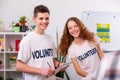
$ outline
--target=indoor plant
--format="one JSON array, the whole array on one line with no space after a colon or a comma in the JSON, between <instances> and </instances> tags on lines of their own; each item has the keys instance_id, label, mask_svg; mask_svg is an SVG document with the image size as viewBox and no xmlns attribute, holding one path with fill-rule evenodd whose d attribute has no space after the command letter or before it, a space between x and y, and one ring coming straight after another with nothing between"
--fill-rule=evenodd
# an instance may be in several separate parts
<instances>
[{"instance_id":1,"label":"indoor plant","mask_svg":"<svg viewBox=\"0 0 120 80\"><path fill-rule=\"evenodd\" d=\"M17 23L12 22L13 31L16 32L20 32L20 25L17 21Z\"/></svg>"},{"instance_id":2,"label":"indoor plant","mask_svg":"<svg viewBox=\"0 0 120 80\"><path fill-rule=\"evenodd\" d=\"M2 61L0 59L0 69L2 69Z\"/></svg>"},{"instance_id":3,"label":"indoor plant","mask_svg":"<svg viewBox=\"0 0 120 80\"><path fill-rule=\"evenodd\" d=\"M70 79L66 71L61 71L57 73L56 76L62 78L64 78L64 74L66 76L67 80L71 80ZM58 52L57 56L56 60L57 60L64 63L66 62L66 56L61 56ZM59 44L58 39L58 32L56 27L56 36L57 40L56 38L57 42L57 49Z\"/></svg>"},{"instance_id":4,"label":"indoor plant","mask_svg":"<svg viewBox=\"0 0 120 80\"><path fill-rule=\"evenodd\" d=\"M26 26L26 21L27 23L26 18L26 16L22 16L21 18L20 16L19 22L21 26Z\"/></svg>"},{"instance_id":5,"label":"indoor plant","mask_svg":"<svg viewBox=\"0 0 120 80\"><path fill-rule=\"evenodd\" d=\"M3 80L3 78L4 77L0 76L0 80Z\"/></svg>"},{"instance_id":6,"label":"indoor plant","mask_svg":"<svg viewBox=\"0 0 120 80\"><path fill-rule=\"evenodd\" d=\"M25 32L27 29L28 28L26 24L27 23L26 16L21 16L23 17L20 17L18 22L14 23L13 21L12 23L14 33L15 32Z\"/></svg>"},{"instance_id":7,"label":"indoor plant","mask_svg":"<svg viewBox=\"0 0 120 80\"><path fill-rule=\"evenodd\" d=\"M11 68L14 69L15 69L16 62L16 58L18 57L15 56L11 56L10 59Z\"/></svg>"}]
</instances>

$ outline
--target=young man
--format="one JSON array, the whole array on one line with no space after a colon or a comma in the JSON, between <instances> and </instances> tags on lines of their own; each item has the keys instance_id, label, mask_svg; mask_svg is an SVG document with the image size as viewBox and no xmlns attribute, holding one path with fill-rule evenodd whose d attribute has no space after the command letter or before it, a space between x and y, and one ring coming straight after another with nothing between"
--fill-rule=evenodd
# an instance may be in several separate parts
<instances>
[{"instance_id":1,"label":"young man","mask_svg":"<svg viewBox=\"0 0 120 80\"><path fill-rule=\"evenodd\" d=\"M45 31L49 23L49 18L50 14L49 10L46 6L42 5L39 5L34 8L34 15L33 19L35 24L36 24L36 26L35 30L31 32L21 40L20 45L20 46L17 59L16 68L19 71L23 72L24 74L23 76L24 80L56 80L54 74L54 68L57 67L58 67L59 62L54 59L56 56L54 43L50 35L46 34L45 34L44 30Z\"/></svg>"}]
</instances>

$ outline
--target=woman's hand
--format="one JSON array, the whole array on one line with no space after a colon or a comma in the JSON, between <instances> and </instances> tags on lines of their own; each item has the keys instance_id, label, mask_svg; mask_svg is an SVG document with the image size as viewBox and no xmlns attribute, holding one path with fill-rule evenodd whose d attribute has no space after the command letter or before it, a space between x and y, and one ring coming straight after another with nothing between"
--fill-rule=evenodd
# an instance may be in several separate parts
<instances>
[{"instance_id":1,"label":"woman's hand","mask_svg":"<svg viewBox=\"0 0 120 80\"><path fill-rule=\"evenodd\" d=\"M66 69L69 65L61 69L61 71L65 71ZM64 63L60 62L59 63L58 67L62 66Z\"/></svg>"}]
</instances>

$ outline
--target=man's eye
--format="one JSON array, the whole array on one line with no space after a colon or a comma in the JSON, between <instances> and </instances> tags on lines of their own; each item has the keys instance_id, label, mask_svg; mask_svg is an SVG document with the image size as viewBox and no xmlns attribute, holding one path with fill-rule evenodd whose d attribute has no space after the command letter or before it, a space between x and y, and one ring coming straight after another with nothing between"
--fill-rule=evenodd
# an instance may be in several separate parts
<instances>
[{"instance_id":1,"label":"man's eye","mask_svg":"<svg viewBox=\"0 0 120 80\"><path fill-rule=\"evenodd\" d=\"M46 20L49 20L49 18L46 18Z\"/></svg>"},{"instance_id":2,"label":"man's eye","mask_svg":"<svg viewBox=\"0 0 120 80\"><path fill-rule=\"evenodd\" d=\"M39 20L43 20L43 18L39 18Z\"/></svg>"}]
</instances>

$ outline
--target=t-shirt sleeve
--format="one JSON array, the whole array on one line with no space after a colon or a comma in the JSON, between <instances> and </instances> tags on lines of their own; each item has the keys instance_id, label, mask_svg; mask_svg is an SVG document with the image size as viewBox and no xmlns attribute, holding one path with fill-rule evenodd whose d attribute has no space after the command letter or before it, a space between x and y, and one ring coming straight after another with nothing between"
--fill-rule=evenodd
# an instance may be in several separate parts
<instances>
[{"instance_id":1,"label":"t-shirt sleeve","mask_svg":"<svg viewBox=\"0 0 120 80\"><path fill-rule=\"evenodd\" d=\"M75 56L75 49L72 49L74 48L70 46L68 50L68 57L70 58L74 58Z\"/></svg>"},{"instance_id":2,"label":"t-shirt sleeve","mask_svg":"<svg viewBox=\"0 0 120 80\"><path fill-rule=\"evenodd\" d=\"M51 37L52 44L53 50L53 58L56 58L57 56L57 47L56 49L55 44L53 38Z\"/></svg>"},{"instance_id":3,"label":"t-shirt sleeve","mask_svg":"<svg viewBox=\"0 0 120 80\"><path fill-rule=\"evenodd\" d=\"M100 44L100 37L96 35L95 34L96 44Z\"/></svg>"},{"instance_id":4,"label":"t-shirt sleeve","mask_svg":"<svg viewBox=\"0 0 120 80\"><path fill-rule=\"evenodd\" d=\"M53 58L56 58L57 56L57 47L56 49L54 45L53 48Z\"/></svg>"},{"instance_id":5,"label":"t-shirt sleeve","mask_svg":"<svg viewBox=\"0 0 120 80\"><path fill-rule=\"evenodd\" d=\"M24 62L27 62L30 57L30 50L31 52L30 48L30 44L29 40L28 40L24 38L23 38L20 43L19 45L19 49L18 53L17 60L20 60Z\"/></svg>"}]
</instances>

